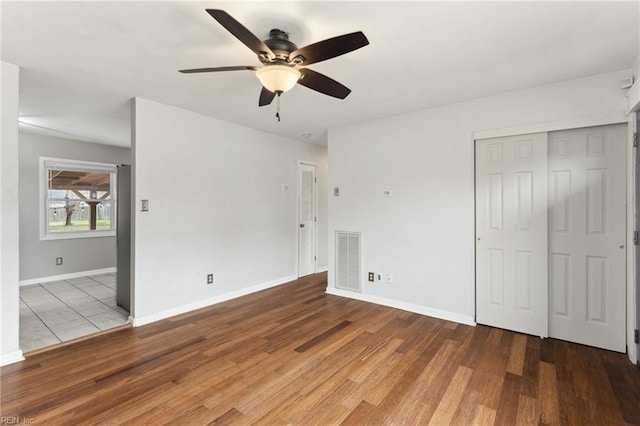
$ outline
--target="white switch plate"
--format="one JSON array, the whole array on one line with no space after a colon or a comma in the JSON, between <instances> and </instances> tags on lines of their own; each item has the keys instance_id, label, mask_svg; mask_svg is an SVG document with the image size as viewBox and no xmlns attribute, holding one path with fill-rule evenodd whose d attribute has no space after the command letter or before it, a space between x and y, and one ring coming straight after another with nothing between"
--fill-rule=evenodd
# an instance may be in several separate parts
<instances>
[{"instance_id":1,"label":"white switch plate","mask_svg":"<svg viewBox=\"0 0 640 426\"><path fill-rule=\"evenodd\" d=\"M149 202L150 201L142 199L144 200L141 200L141 211L144 212L150 211L149 210Z\"/></svg>"}]
</instances>

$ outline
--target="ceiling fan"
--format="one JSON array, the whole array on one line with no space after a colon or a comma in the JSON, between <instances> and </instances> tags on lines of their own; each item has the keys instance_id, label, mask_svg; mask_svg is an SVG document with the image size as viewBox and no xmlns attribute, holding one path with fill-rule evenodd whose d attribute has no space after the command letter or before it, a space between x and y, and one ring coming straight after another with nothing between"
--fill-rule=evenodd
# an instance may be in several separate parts
<instances>
[{"instance_id":1,"label":"ceiling fan","mask_svg":"<svg viewBox=\"0 0 640 426\"><path fill-rule=\"evenodd\" d=\"M209 14L233 35L254 52L263 66L233 66L180 70L181 73L196 73L247 70L254 71L263 86L259 99L259 106L269 105L275 97L279 96L292 88L298 83L306 87L332 97L343 99L352 91L340 83L322 74L307 68L305 66L336 57L366 46L369 42L364 34L360 31L331 38L299 48L289 40L287 32L277 29L272 29L267 40L262 41L225 11L216 9L205 9Z\"/></svg>"}]
</instances>

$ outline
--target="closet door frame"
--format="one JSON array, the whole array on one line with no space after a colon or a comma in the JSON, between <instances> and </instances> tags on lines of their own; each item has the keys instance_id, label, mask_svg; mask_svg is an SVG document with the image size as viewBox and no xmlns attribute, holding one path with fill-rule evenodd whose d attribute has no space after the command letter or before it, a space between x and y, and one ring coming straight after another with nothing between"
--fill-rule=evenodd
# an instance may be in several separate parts
<instances>
[{"instance_id":1,"label":"closet door frame","mask_svg":"<svg viewBox=\"0 0 640 426\"><path fill-rule=\"evenodd\" d=\"M632 165L633 151L632 144L633 126L636 118L626 112L612 112L610 113L598 113L587 116L579 116L508 127L497 127L490 129L476 129L472 131L469 141L472 147L470 160L475 167L475 140L534 133L546 132L604 125L625 123L630 124L629 132L628 151L629 161ZM627 322L627 332L626 339L630 360L636 363L636 355L634 350L629 350L630 347L635 346L634 335L636 311L639 311L638 317L640 327L640 306L636 306L636 301L628 297L626 310ZM627 203L629 210L627 221L628 230L640 229L640 225L636 225L633 219L633 194L635 190L634 175L629 167L627 174ZM636 295L635 251L629 250L627 265L627 295ZM633 232L627 232L627 247L633 247ZM475 188L475 173L473 173L469 185L473 191ZM474 272L477 253L473 254L472 265ZM476 288L474 284L474 304L477 297ZM477 305L473 316L477 320ZM640 281L637 287L640 295ZM640 361L640 345L639 347L638 359ZM636 109L640 109L640 103L638 105Z\"/></svg>"}]
</instances>

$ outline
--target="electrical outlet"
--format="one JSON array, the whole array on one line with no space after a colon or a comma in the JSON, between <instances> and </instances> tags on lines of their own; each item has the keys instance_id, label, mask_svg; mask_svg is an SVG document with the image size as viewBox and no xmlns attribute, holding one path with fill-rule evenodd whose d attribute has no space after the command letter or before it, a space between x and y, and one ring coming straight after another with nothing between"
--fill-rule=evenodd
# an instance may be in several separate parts
<instances>
[{"instance_id":1,"label":"electrical outlet","mask_svg":"<svg viewBox=\"0 0 640 426\"><path fill-rule=\"evenodd\" d=\"M56 260L56 265L58 265L58 266L63 264L63 257L57 257Z\"/></svg>"},{"instance_id":2,"label":"electrical outlet","mask_svg":"<svg viewBox=\"0 0 640 426\"><path fill-rule=\"evenodd\" d=\"M213 284L213 274L208 274L207 277L207 284Z\"/></svg>"},{"instance_id":3,"label":"electrical outlet","mask_svg":"<svg viewBox=\"0 0 640 426\"><path fill-rule=\"evenodd\" d=\"M368 275L368 281L370 282L374 282L374 274L373 272L369 272Z\"/></svg>"}]
</instances>

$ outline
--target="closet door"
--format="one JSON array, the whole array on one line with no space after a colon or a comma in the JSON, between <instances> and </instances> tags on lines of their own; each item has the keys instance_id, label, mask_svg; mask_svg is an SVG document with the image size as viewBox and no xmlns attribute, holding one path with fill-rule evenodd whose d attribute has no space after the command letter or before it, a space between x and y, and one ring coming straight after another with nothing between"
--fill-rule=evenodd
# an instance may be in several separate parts
<instances>
[{"instance_id":1,"label":"closet door","mask_svg":"<svg viewBox=\"0 0 640 426\"><path fill-rule=\"evenodd\" d=\"M551 337L617 351L625 352L625 303L626 153L627 126L623 124L553 132L549 133L549 250L550 304L549 329Z\"/></svg>"},{"instance_id":2,"label":"closet door","mask_svg":"<svg viewBox=\"0 0 640 426\"><path fill-rule=\"evenodd\" d=\"M298 227L298 277L303 277L311 274L316 273L316 219L317 215L316 210L316 169L315 165L299 163L299 201L298 214L299 218Z\"/></svg>"},{"instance_id":3,"label":"closet door","mask_svg":"<svg viewBox=\"0 0 640 426\"><path fill-rule=\"evenodd\" d=\"M547 133L528 135L480 140L476 141L476 317L478 323L545 337L548 333L548 285L547 264L548 260L547 239L548 234L547 163Z\"/></svg>"}]
</instances>

